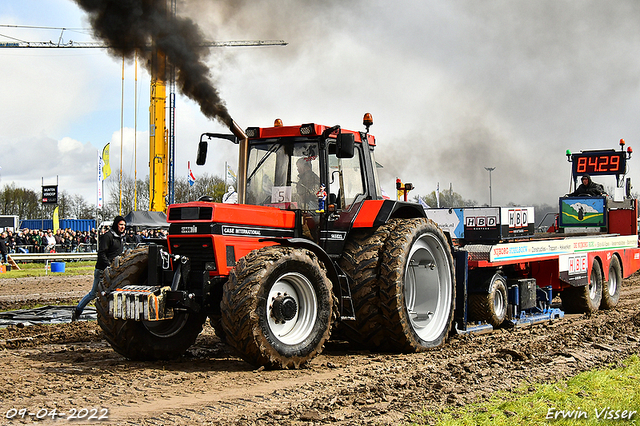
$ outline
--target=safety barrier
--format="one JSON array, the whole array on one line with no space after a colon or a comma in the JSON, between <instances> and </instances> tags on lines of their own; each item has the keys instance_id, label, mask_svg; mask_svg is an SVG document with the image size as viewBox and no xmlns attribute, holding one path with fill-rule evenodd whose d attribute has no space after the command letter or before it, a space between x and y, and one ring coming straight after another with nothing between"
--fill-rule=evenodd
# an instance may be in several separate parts
<instances>
[{"instance_id":1,"label":"safety barrier","mask_svg":"<svg viewBox=\"0 0 640 426\"><path fill-rule=\"evenodd\" d=\"M16 253L47 253L54 252L58 253L69 252L93 252L97 251L96 244L82 243L74 246L66 245L56 245L52 246L44 245L37 246L33 245L24 245L22 244L14 246L16 247L12 250Z\"/></svg>"},{"instance_id":2,"label":"safety barrier","mask_svg":"<svg viewBox=\"0 0 640 426\"><path fill-rule=\"evenodd\" d=\"M38 261L42 262L47 261L72 260L84 260L86 261L97 260L97 253L86 252L88 253L12 253L7 256L16 262L33 261Z\"/></svg>"}]
</instances>

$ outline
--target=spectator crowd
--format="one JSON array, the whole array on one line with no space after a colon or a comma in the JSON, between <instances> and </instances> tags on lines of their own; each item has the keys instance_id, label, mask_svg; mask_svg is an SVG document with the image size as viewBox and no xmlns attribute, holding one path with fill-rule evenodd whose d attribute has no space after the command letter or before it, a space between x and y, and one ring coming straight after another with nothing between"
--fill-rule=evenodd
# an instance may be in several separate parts
<instances>
[{"instance_id":1,"label":"spectator crowd","mask_svg":"<svg viewBox=\"0 0 640 426\"><path fill-rule=\"evenodd\" d=\"M48 253L55 252L59 253L70 252L96 252L98 236L96 229L93 228L89 231L75 231L69 228L54 231L50 229L42 230L24 228L15 233L10 230L1 233L0 239L3 239L8 253ZM144 230L136 231L130 229L126 231L126 241L127 245L134 246L141 243L150 238L166 238L167 232L163 230ZM106 226L100 229L100 235L108 231L110 227Z\"/></svg>"}]
</instances>

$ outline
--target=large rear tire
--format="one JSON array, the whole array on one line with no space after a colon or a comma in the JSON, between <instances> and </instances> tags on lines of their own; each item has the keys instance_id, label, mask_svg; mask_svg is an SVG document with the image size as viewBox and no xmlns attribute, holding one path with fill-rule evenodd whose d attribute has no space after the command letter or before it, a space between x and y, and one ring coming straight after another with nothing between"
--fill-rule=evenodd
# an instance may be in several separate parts
<instances>
[{"instance_id":1,"label":"large rear tire","mask_svg":"<svg viewBox=\"0 0 640 426\"><path fill-rule=\"evenodd\" d=\"M395 224L390 223L373 230L356 230L352 231L346 244L342 256L339 261L339 265L342 269L351 279L351 295L354 307L355 321L341 321L336 331L339 336L360 347L365 347L376 350L384 346L385 336L385 329L383 317L379 304L379 289L378 278L380 271L381 252L388 237Z\"/></svg>"},{"instance_id":2,"label":"large rear tire","mask_svg":"<svg viewBox=\"0 0 640 426\"><path fill-rule=\"evenodd\" d=\"M591 270L590 280L588 284L584 286L568 288L561 293L563 310L567 313L592 313L598 310L602 301L603 285L602 270L598 261L594 259Z\"/></svg>"},{"instance_id":3,"label":"large rear tire","mask_svg":"<svg viewBox=\"0 0 640 426\"><path fill-rule=\"evenodd\" d=\"M469 318L478 321L483 321L491 325L495 328L500 327L506 318L508 301L507 296L507 286L506 279L497 272L490 279L487 293L473 294L469 294Z\"/></svg>"},{"instance_id":4,"label":"large rear tire","mask_svg":"<svg viewBox=\"0 0 640 426\"><path fill-rule=\"evenodd\" d=\"M329 339L332 322L337 311L332 285L316 255L306 249L276 246L270 246L251 252L237 262L236 267L225 284L221 304L222 322L228 342L244 360L254 365L282 368L297 368L310 360L322 351L324 344Z\"/></svg>"},{"instance_id":5,"label":"large rear tire","mask_svg":"<svg viewBox=\"0 0 640 426\"><path fill-rule=\"evenodd\" d=\"M440 346L449 335L453 318L455 298L455 280L452 254L446 238L443 233L433 221L425 219L398 220L398 225L392 232L386 244L381 265L380 292L381 305L386 321L387 337L385 341L389 350L409 352L421 351Z\"/></svg>"},{"instance_id":6,"label":"large rear tire","mask_svg":"<svg viewBox=\"0 0 640 426\"><path fill-rule=\"evenodd\" d=\"M622 280L622 269L617 256L613 255L610 263L609 272L609 278L602 291L602 298L600 306L601 309L612 309L616 307L618 303L620 295Z\"/></svg>"},{"instance_id":7,"label":"large rear tire","mask_svg":"<svg viewBox=\"0 0 640 426\"><path fill-rule=\"evenodd\" d=\"M132 360L166 360L178 358L193 344L202 329L206 316L184 311L176 312L173 319L158 321L142 321L113 319L108 312L108 302L107 297L101 294L129 285L147 285L148 246L127 252L114 260L111 266L106 269L99 285L99 294L96 304L98 324L102 328L105 338L116 352Z\"/></svg>"}]
</instances>

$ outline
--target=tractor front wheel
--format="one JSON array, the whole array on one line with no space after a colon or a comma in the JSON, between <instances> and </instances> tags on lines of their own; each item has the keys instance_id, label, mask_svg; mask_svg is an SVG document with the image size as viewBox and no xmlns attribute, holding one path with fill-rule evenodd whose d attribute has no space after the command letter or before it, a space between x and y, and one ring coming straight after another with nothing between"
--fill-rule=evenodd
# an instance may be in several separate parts
<instances>
[{"instance_id":1,"label":"tractor front wheel","mask_svg":"<svg viewBox=\"0 0 640 426\"><path fill-rule=\"evenodd\" d=\"M321 352L325 343L329 338L332 321L335 317L337 308L332 291L332 285L316 255L307 249L275 246L255 250L239 260L225 285L221 304L222 322L228 343L249 363L277 368L297 368Z\"/></svg>"},{"instance_id":2,"label":"tractor front wheel","mask_svg":"<svg viewBox=\"0 0 640 426\"><path fill-rule=\"evenodd\" d=\"M103 331L105 338L115 351L129 359L136 360L165 360L178 358L194 343L202 328L207 316L185 311L176 312L172 319L157 321L141 321L114 319L109 314L107 293L116 289L129 285L147 285L148 246L130 251L122 256L115 259L111 266L105 270L99 286L98 298L96 304L99 325Z\"/></svg>"}]
</instances>

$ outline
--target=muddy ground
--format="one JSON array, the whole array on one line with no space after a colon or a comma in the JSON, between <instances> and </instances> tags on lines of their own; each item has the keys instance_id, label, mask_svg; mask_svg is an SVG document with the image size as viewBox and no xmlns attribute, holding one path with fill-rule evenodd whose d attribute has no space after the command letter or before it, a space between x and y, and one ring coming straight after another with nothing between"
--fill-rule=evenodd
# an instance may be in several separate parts
<instances>
[{"instance_id":1,"label":"muddy ground","mask_svg":"<svg viewBox=\"0 0 640 426\"><path fill-rule=\"evenodd\" d=\"M301 370L271 371L252 367L233 354L216 336L208 323L196 343L181 360L170 362L132 362L115 353L102 338L100 329L95 322L6 328L0 331L0 423L27 424L48 413L43 423L50 423L52 409L65 416L93 409L97 417L108 414L106 424L125 425L207 424L216 425L395 425L410 421L411 415L424 407L437 409L447 406L458 406L485 399L498 390L510 390L527 381L548 382L612 363L617 365L631 354L640 352L640 274L624 281L620 305L612 311L601 311L591 316L573 315L552 323L499 331L487 335L454 337L444 348L425 353L400 355L359 351L342 342L330 342L322 354ZM75 302L90 288L92 276L48 277L0 281L0 308L7 309L38 303ZM10 422L6 417L14 412L26 408L24 419L18 414ZM543 418L546 413L532 413L530 417ZM57 425L66 417L58 416Z\"/></svg>"}]
</instances>

